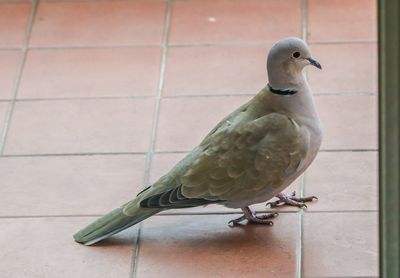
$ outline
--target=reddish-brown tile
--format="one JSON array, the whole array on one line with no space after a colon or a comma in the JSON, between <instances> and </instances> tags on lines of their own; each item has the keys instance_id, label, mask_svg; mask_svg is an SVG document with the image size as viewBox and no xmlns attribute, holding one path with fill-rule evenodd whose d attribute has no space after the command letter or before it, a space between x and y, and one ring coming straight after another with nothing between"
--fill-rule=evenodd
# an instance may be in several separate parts
<instances>
[{"instance_id":1,"label":"reddish-brown tile","mask_svg":"<svg viewBox=\"0 0 400 278\"><path fill-rule=\"evenodd\" d=\"M230 228L227 223L234 215L223 215L167 216L157 216L145 221L141 236L140 256L137 267L137 277L146 278L159 277L162 272L164 277L244 277L264 277L268 278L277 277L296 277L296 246L298 238L298 222L297 215L293 214L281 215L275 222L274 227L259 225L249 225L242 227Z\"/></svg>"},{"instance_id":2,"label":"reddish-brown tile","mask_svg":"<svg viewBox=\"0 0 400 278\"><path fill-rule=\"evenodd\" d=\"M159 73L160 54L161 49L155 48L111 48L103 49L33 50L29 52L18 95L21 98L60 97L87 97L110 96L128 96L155 95L157 89Z\"/></svg>"},{"instance_id":3,"label":"reddish-brown tile","mask_svg":"<svg viewBox=\"0 0 400 278\"><path fill-rule=\"evenodd\" d=\"M308 213L304 216L303 249L304 267L303 272L305 277L374 277L378 276L378 217L376 213L357 213Z\"/></svg>"},{"instance_id":4,"label":"reddish-brown tile","mask_svg":"<svg viewBox=\"0 0 400 278\"><path fill-rule=\"evenodd\" d=\"M316 160L306 173L305 180L305 189L306 195L315 195L319 197L319 201L315 205L309 206L309 210L325 210L329 211L352 210L377 210L378 206L378 193L377 152L322 152L317 156Z\"/></svg>"},{"instance_id":5,"label":"reddish-brown tile","mask_svg":"<svg viewBox=\"0 0 400 278\"><path fill-rule=\"evenodd\" d=\"M242 94L246 93L255 94L266 84L267 78L267 73L265 68L266 58L270 45L263 46L238 46L190 47L184 48L182 47L170 48L167 63L166 72L165 95L193 95L210 94L214 95L221 94Z\"/></svg>"},{"instance_id":6,"label":"reddish-brown tile","mask_svg":"<svg viewBox=\"0 0 400 278\"><path fill-rule=\"evenodd\" d=\"M125 155L111 156L68 156L46 157L8 157L0 159L0 174L2 178L2 185L0 189L0 196L2 196L2 208L0 214L6 216L53 215L76 215L103 214L125 203L134 197L142 185L144 169L144 155L129 156ZM33 206L25 204L36 204Z\"/></svg>"},{"instance_id":7,"label":"reddish-brown tile","mask_svg":"<svg viewBox=\"0 0 400 278\"><path fill-rule=\"evenodd\" d=\"M21 47L24 41L27 24L31 9L31 3L0 3L0 47Z\"/></svg>"},{"instance_id":8,"label":"reddish-brown tile","mask_svg":"<svg viewBox=\"0 0 400 278\"><path fill-rule=\"evenodd\" d=\"M178 162L186 155L182 153L158 153L153 156L152 166L150 173L150 183L154 183L160 177L165 174ZM169 210L165 213L177 213L181 214L190 213L203 213L226 212L240 212L240 209L235 209L227 208L221 205L210 205L198 207L185 209ZM257 204L251 206L252 209L259 212L271 211L271 208L266 209L265 202ZM300 192L300 180L298 179L290 186L284 192L290 192L294 191ZM286 206L272 210L283 211L297 211L298 209L294 207Z\"/></svg>"},{"instance_id":9,"label":"reddish-brown tile","mask_svg":"<svg viewBox=\"0 0 400 278\"><path fill-rule=\"evenodd\" d=\"M16 81L16 77L18 65L20 61L20 52L11 50L9 51L0 51L0 62L1 60L0 67L0 99L10 99L12 95L15 81Z\"/></svg>"},{"instance_id":10,"label":"reddish-brown tile","mask_svg":"<svg viewBox=\"0 0 400 278\"><path fill-rule=\"evenodd\" d=\"M200 43L230 41L273 41L283 37L294 36L300 36L301 32L300 23L301 12L299 0L280 1L262 0L238 0L234 1L226 0L197 0L193 1L175 1L174 4L171 22L170 43Z\"/></svg>"},{"instance_id":11,"label":"reddish-brown tile","mask_svg":"<svg viewBox=\"0 0 400 278\"><path fill-rule=\"evenodd\" d=\"M95 152L142 152L147 151L152 121L153 100L147 99L116 99L112 100L82 100L17 102L7 139L5 153L10 154L66 153Z\"/></svg>"},{"instance_id":12,"label":"reddish-brown tile","mask_svg":"<svg viewBox=\"0 0 400 278\"><path fill-rule=\"evenodd\" d=\"M308 3L308 37L310 41L368 41L377 39L377 9L375 0L310 0Z\"/></svg>"},{"instance_id":13,"label":"reddish-brown tile","mask_svg":"<svg viewBox=\"0 0 400 278\"><path fill-rule=\"evenodd\" d=\"M315 98L316 102L316 106L320 116L324 135L321 148L324 149L377 149L378 128L377 125L378 120L377 107L377 96L371 96L353 95L343 96L319 96Z\"/></svg>"},{"instance_id":14,"label":"reddish-brown tile","mask_svg":"<svg viewBox=\"0 0 400 278\"><path fill-rule=\"evenodd\" d=\"M130 272L131 259L137 232L134 228L116 235L111 239L94 247L89 247L78 244L73 240L72 236L75 232L95 218L89 217L80 218L68 217L66 218L44 218L0 219L0 243L2 247L2 254L0 262L0 268L4 277L17 277L21 278L40 277L57 277L61 278L72 277L80 278L87 277L128 277Z\"/></svg>"},{"instance_id":15,"label":"reddish-brown tile","mask_svg":"<svg viewBox=\"0 0 400 278\"><path fill-rule=\"evenodd\" d=\"M308 68L310 85L315 93L337 93L360 92L376 93L378 76L377 65L377 45L374 43L365 43L361 44L337 44L311 45L313 55L322 65L323 71Z\"/></svg>"},{"instance_id":16,"label":"reddish-brown tile","mask_svg":"<svg viewBox=\"0 0 400 278\"><path fill-rule=\"evenodd\" d=\"M177 98L163 99L161 104L159 121L157 134L156 151L187 151L198 145L211 129L221 120L230 113L250 99L250 97L205 97L183 98Z\"/></svg>"},{"instance_id":17,"label":"reddish-brown tile","mask_svg":"<svg viewBox=\"0 0 400 278\"><path fill-rule=\"evenodd\" d=\"M166 5L166 1L125 1L119 0L114 1L54 2L41 2L39 5L30 43L34 46L106 45L154 44L161 44L163 24Z\"/></svg>"}]
</instances>

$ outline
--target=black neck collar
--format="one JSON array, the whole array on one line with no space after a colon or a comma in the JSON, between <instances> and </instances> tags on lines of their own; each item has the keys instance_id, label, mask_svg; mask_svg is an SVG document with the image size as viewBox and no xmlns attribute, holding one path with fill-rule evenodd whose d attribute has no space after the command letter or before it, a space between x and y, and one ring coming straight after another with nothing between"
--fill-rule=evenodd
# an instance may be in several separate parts
<instances>
[{"instance_id":1,"label":"black neck collar","mask_svg":"<svg viewBox=\"0 0 400 278\"><path fill-rule=\"evenodd\" d=\"M272 88L268 83L267 85L268 87L271 92L278 95L293 95L297 93L297 91L296 90L284 89L285 90L280 89L276 89Z\"/></svg>"}]
</instances>

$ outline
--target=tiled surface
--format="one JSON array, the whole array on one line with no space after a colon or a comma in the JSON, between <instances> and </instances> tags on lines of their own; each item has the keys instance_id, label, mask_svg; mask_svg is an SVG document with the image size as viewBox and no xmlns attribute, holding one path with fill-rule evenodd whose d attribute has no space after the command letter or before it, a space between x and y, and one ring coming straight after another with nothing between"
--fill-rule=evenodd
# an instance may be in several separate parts
<instances>
[{"instance_id":1,"label":"tiled surface","mask_svg":"<svg viewBox=\"0 0 400 278\"><path fill-rule=\"evenodd\" d=\"M321 148L331 150L339 149L342 150L377 150L378 138L377 125L378 121L377 106L377 96L373 95L342 95L340 96L319 96L315 98L316 103L322 124L324 135L324 139Z\"/></svg>"},{"instance_id":2,"label":"tiled surface","mask_svg":"<svg viewBox=\"0 0 400 278\"><path fill-rule=\"evenodd\" d=\"M58 277L62 278L73 277L81 278L88 277L128 277L130 272L132 254L135 249L134 243L137 233L134 228L124 232L93 248L85 248L75 243L72 238L72 234L81 227L94 219L93 217L73 217L63 218L46 217L40 218L0 219L0 243L2 247L0 254L0 268L4 277L30 278L35 277Z\"/></svg>"},{"instance_id":3,"label":"tiled surface","mask_svg":"<svg viewBox=\"0 0 400 278\"><path fill-rule=\"evenodd\" d=\"M0 215L4 216L25 215L80 215L103 214L118 206L120 202L128 201L133 198L140 189L143 181L145 155L88 155L86 156L25 157L5 157L0 159L0 175L2 179L2 185L0 191L2 197L2 207ZM35 206L29 206L25 204L35 204Z\"/></svg>"},{"instance_id":4,"label":"tiled surface","mask_svg":"<svg viewBox=\"0 0 400 278\"><path fill-rule=\"evenodd\" d=\"M156 151L186 151L190 150L195 146L200 143L203 138L214 126L218 121L250 99L250 97L237 96L230 96L226 97L206 97L184 98L175 98L163 99L161 103L156 146ZM185 120L182 122L182 115L185 115Z\"/></svg>"},{"instance_id":5,"label":"tiled surface","mask_svg":"<svg viewBox=\"0 0 400 278\"><path fill-rule=\"evenodd\" d=\"M378 152L325 152L319 154L316 160L307 172L305 176L305 195L315 195L319 197L319 201L314 205L308 207L313 211L341 211L364 210L377 210L378 206L378 170L377 168Z\"/></svg>"},{"instance_id":6,"label":"tiled surface","mask_svg":"<svg viewBox=\"0 0 400 278\"><path fill-rule=\"evenodd\" d=\"M350 41L377 41L377 18L376 5L377 1L373 0L308 0L309 13L308 14L308 39L313 42Z\"/></svg>"},{"instance_id":7,"label":"tiled surface","mask_svg":"<svg viewBox=\"0 0 400 278\"><path fill-rule=\"evenodd\" d=\"M157 0L147 1L143 0L137 1L118 0L116 1L84 1L62 2L58 1L52 2L41 2L39 5L32 34L31 43L34 46L65 46L98 45L120 45L143 44L160 44L162 36L162 26L165 10L165 1Z\"/></svg>"},{"instance_id":8,"label":"tiled surface","mask_svg":"<svg viewBox=\"0 0 400 278\"><path fill-rule=\"evenodd\" d=\"M157 90L160 62L161 49L157 47L150 48L122 48L88 49L33 50L29 52L26 63L17 98L44 98L89 97L146 96L155 95ZM146 75L141 74L146 71Z\"/></svg>"},{"instance_id":9,"label":"tiled surface","mask_svg":"<svg viewBox=\"0 0 400 278\"><path fill-rule=\"evenodd\" d=\"M282 37L295 36L300 36L301 32L301 4L300 0L277 1L271 0L221 0L217 1L209 0L194 0L190 1L176 0L174 6L171 22L171 32L170 39L171 43L179 44L196 43L210 43L231 41L235 42L258 41L273 41Z\"/></svg>"},{"instance_id":10,"label":"tiled surface","mask_svg":"<svg viewBox=\"0 0 400 278\"><path fill-rule=\"evenodd\" d=\"M378 257L378 243L377 236L378 224L377 213L354 213L309 213L304 216L304 226L303 230L304 242L304 269L303 273L305 277L378 277L378 272L377 263Z\"/></svg>"},{"instance_id":11,"label":"tiled surface","mask_svg":"<svg viewBox=\"0 0 400 278\"><path fill-rule=\"evenodd\" d=\"M115 99L111 100L97 99L81 100L20 102L16 104L9 130L5 150L5 154L30 154L77 153L147 152L151 127L154 101L149 99Z\"/></svg>"},{"instance_id":12,"label":"tiled surface","mask_svg":"<svg viewBox=\"0 0 400 278\"><path fill-rule=\"evenodd\" d=\"M309 80L313 87L314 92L319 94L330 93L376 93L378 77L377 70L377 43L361 43L353 44L349 43L347 44L318 44L310 46L314 55L323 66L324 73L322 74L318 71L309 69Z\"/></svg>"},{"instance_id":13,"label":"tiled surface","mask_svg":"<svg viewBox=\"0 0 400 278\"><path fill-rule=\"evenodd\" d=\"M1 63L0 64L0 99L10 99L12 96L15 82L14 82L17 75L17 71L20 60L21 55L19 51L13 50L7 50L1 51L0 49L0 59Z\"/></svg>"},{"instance_id":14,"label":"tiled surface","mask_svg":"<svg viewBox=\"0 0 400 278\"><path fill-rule=\"evenodd\" d=\"M5 120L7 111L9 107L9 103L7 102L0 102L0 131L2 131L5 127Z\"/></svg>"},{"instance_id":15,"label":"tiled surface","mask_svg":"<svg viewBox=\"0 0 400 278\"><path fill-rule=\"evenodd\" d=\"M0 3L0 48L5 47L18 47L22 46L25 37L25 33L29 16L30 15L31 7L31 3Z\"/></svg>"},{"instance_id":16,"label":"tiled surface","mask_svg":"<svg viewBox=\"0 0 400 278\"><path fill-rule=\"evenodd\" d=\"M377 85L376 3L372 0L295 0L285 1L263 0L206 0L94 1L90 0L42 1L0 1L0 156L0 203L0 271L4 277L112 277L140 278L161 277L263 277L272 278L311 277L364 278L377 276ZM308 172L284 191L296 190L301 195L318 195L319 201L309 204L307 210L283 208L273 227L248 225L231 229L226 222L238 216L238 211L215 205L189 209L168 211L91 248L73 243L72 234L99 215L126 202L149 182L154 182L195 146L220 119L256 94L266 83L265 58L272 42L283 37L305 35L313 54L323 65L322 72L310 67L307 74L324 130L322 150ZM266 211L262 202L253 206L256 211Z\"/></svg>"},{"instance_id":17,"label":"tiled surface","mask_svg":"<svg viewBox=\"0 0 400 278\"><path fill-rule=\"evenodd\" d=\"M166 70L165 96L176 95L180 96L189 95L241 94L252 94L258 90L264 85L267 79L267 75L265 71L265 63L258 63L266 58L266 50L270 48L270 44L262 46L225 46L203 47L175 47L170 49Z\"/></svg>"},{"instance_id":18,"label":"tiled surface","mask_svg":"<svg viewBox=\"0 0 400 278\"><path fill-rule=\"evenodd\" d=\"M296 277L296 242L298 238L298 217L294 214L285 214L270 227L251 225L242 228L232 229L225 223L236 215L210 216L173 216L155 217L146 222L142 231L140 252L141 257L138 262L137 277L160 277L160 272L164 278L187 277L289 277ZM253 262L257 262L256 267Z\"/></svg>"}]
</instances>

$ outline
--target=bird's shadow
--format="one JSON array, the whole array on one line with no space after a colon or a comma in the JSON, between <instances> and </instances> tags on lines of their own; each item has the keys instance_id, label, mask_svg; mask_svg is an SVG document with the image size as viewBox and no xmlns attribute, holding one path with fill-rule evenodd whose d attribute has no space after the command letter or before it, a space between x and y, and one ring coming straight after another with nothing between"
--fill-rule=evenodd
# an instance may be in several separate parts
<instances>
[{"instance_id":1,"label":"bird's shadow","mask_svg":"<svg viewBox=\"0 0 400 278\"><path fill-rule=\"evenodd\" d=\"M159 231L174 231L175 223L171 222L172 223L162 223L153 227L146 228L146 233L142 233L138 241L138 229L129 229L123 232L123 234L118 234L103 240L91 246L100 248L133 245L138 243L151 245L173 241L173 244L183 245L188 247L226 245L234 244L239 247L242 244L246 245L257 244L260 236L262 235L264 241L269 238L273 241L274 235L271 231L271 227L254 224L240 224L233 227L228 227L221 232L221 229L217 230L209 229L205 230L202 228L203 233L197 232L190 235L184 235L180 233L183 236L166 234ZM260 233L260 229L262 229L262 233Z\"/></svg>"}]
</instances>

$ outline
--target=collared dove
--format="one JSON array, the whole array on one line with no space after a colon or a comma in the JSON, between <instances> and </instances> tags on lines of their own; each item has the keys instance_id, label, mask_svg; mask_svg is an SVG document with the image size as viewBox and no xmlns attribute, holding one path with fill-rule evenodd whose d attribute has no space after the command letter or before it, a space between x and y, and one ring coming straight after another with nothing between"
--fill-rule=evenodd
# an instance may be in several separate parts
<instances>
[{"instance_id":1,"label":"collared dove","mask_svg":"<svg viewBox=\"0 0 400 278\"><path fill-rule=\"evenodd\" d=\"M280 204L299 206L305 206L304 202L311 201L314 197L300 198L280 192L287 187L308 168L319 150L322 134L318 117L315 110L311 91L303 74L303 68L309 64L321 69L320 64L311 57L310 51L305 42L297 38L288 38L277 42L270 51L267 60L267 67L269 83L254 97L225 118L204 138L202 142L189 153L165 175L137 195L133 200L110 212L75 234L74 238L77 242L90 245L121 231L163 210L201 206L215 203L231 208L241 208L244 214L239 218L229 222L234 225L245 219L249 222L272 225L269 219L277 215L275 213L257 215L249 209L249 205L267 201L276 195L280 200L268 203L272 206Z\"/></svg>"}]
</instances>

